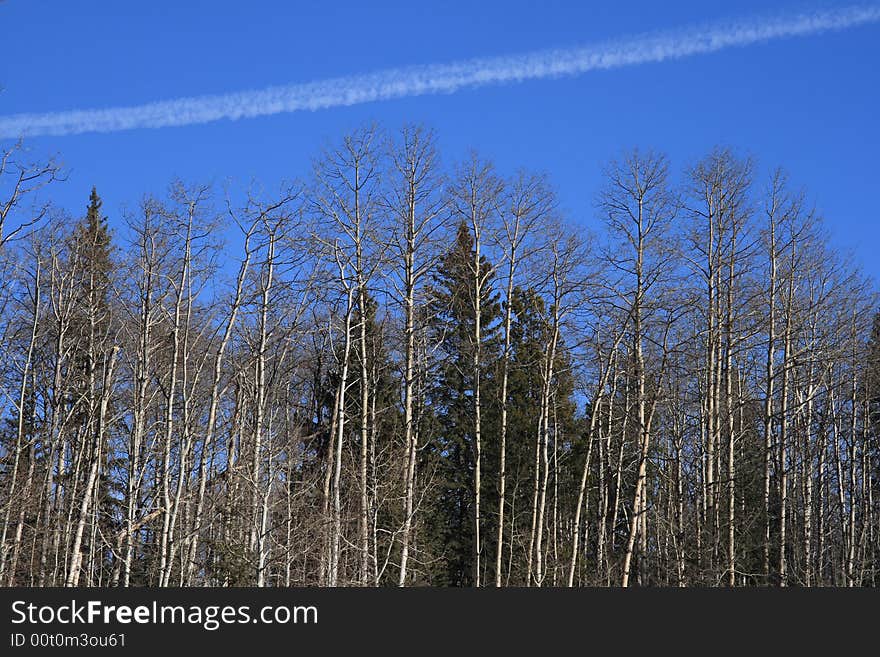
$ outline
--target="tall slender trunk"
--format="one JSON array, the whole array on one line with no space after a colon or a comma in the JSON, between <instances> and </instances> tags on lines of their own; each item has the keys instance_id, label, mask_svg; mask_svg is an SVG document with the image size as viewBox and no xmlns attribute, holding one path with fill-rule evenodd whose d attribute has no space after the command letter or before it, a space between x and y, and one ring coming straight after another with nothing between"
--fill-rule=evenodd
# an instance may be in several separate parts
<instances>
[{"instance_id":1,"label":"tall slender trunk","mask_svg":"<svg viewBox=\"0 0 880 657\"><path fill-rule=\"evenodd\" d=\"M735 412L733 396L733 365L734 331L733 326L736 242L736 228L734 224L731 240L731 250L727 283L725 320L726 344L724 368L725 372L725 392L727 423L727 500L728 504L727 555L728 585L732 587L736 585L735 517L736 491L735 444L736 440L735 423Z\"/></svg>"},{"instance_id":2,"label":"tall slender trunk","mask_svg":"<svg viewBox=\"0 0 880 657\"><path fill-rule=\"evenodd\" d=\"M643 347L643 293L644 258L643 203L641 197L638 203L636 257L636 286L633 299L631 315L633 322L633 348L635 373L637 390L637 423L639 434L639 449L638 470L628 537L624 559L621 586L626 588L629 583L634 545L641 519L646 475L650 435L650 429L647 423L646 402L646 380Z\"/></svg>"},{"instance_id":3,"label":"tall slender trunk","mask_svg":"<svg viewBox=\"0 0 880 657\"><path fill-rule=\"evenodd\" d=\"M81 572L82 554L82 540L85 527L89 519L89 508L93 503L93 494L98 477L101 463L100 448L105 430L110 393L118 347L114 346L110 354L105 358L103 382L97 420L97 426L94 432L93 446L94 452L79 510L79 516L74 535L71 553L71 563L65 584L68 588L78 586Z\"/></svg>"},{"instance_id":4,"label":"tall slender trunk","mask_svg":"<svg viewBox=\"0 0 880 657\"><path fill-rule=\"evenodd\" d=\"M11 475L4 515L2 536L0 536L0 581L3 581L6 570L8 549L7 542L7 531L10 525L11 514L16 499L16 490L21 458L24 452L26 441L25 430L26 402L28 394L28 380L38 333L40 314L41 270L39 258L37 259L32 297L33 307L30 335L20 381L17 410L16 438ZM17 555L21 539L24 507L22 504L13 542L13 550ZM33 475L34 459L31 457L22 499L28 499ZM14 586L17 556L8 572L7 586ZM33 438L26 442L32 442Z\"/></svg>"},{"instance_id":5,"label":"tall slender trunk","mask_svg":"<svg viewBox=\"0 0 880 657\"><path fill-rule=\"evenodd\" d=\"M770 584L771 507L771 472L773 441L774 395L775 373L775 320L777 269L776 240L776 219L774 210L769 217L769 250L770 268L768 284L769 288L767 315L767 343L765 365L765 391L763 416L764 457L763 480L764 537L762 550L763 558L763 572L765 583Z\"/></svg>"},{"instance_id":6,"label":"tall slender trunk","mask_svg":"<svg viewBox=\"0 0 880 657\"><path fill-rule=\"evenodd\" d=\"M405 342L404 367L404 430L405 456L403 473L404 485L404 515L401 542L401 555L398 585L403 587L406 583L409 553L411 541L414 508L416 456L417 449L414 422L414 383L416 359L415 344L415 323L416 265L415 260L416 230L415 184L412 178L408 182L408 210L405 228L404 273L404 338Z\"/></svg>"},{"instance_id":7,"label":"tall slender trunk","mask_svg":"<svg viewBox=\"0 0 880 657\"><path fill-rule=\"evenodd\" d=\"M514 283L514 277L517 262L516 241L518 237L519 220L516 216L511 246L508 255L508 266L503 325L503 342L500 403L501 411L499 445L499 483L498 522L496 541L495 587L502 587L502 562L505 514L507 466L508 398L508 389L510 361L512 314L512 302Z\"/></svg>"},{"instance_id":8,"label":"tall slender trunk","mask_svg":"<svg viewBox=\"0 0 880 657\"><path fill-rule=\"evenodd\" d=\"M482 459L482 421L481 384L482 310L483 276L481 269L481 238L477 215L473 213L472 218L474 233L474 324L472 364L473 388L474 432L474 507L473 583L475 587L481 586L481 564L482 546L481 531L482 519L481 515ZM476 207L474 202L472 207Z\"/></svg>"},{"instance_id":9,"label":"tall slender trunk","mask_svg":"<svg viewBox=\"0 0 880 657\"><path fill-rule=\"evenodd\" d=\"M793 266L789 274L786 300L785 315L783 369L783 377L781 394L779 450L780 484L780 531L779 554L779 586L786 586L788 574L787 554L788 494L788 470L789 398L791 390L792 350L792 337L794 282L795 270ZM792 266L795 262L795 248L793 243L791 247L792 255Z\"/></svg>"},{"instance_id":10,"label":"tall slender trunk","mask_svg":"<svg viewBox=\"0 0 880 657\"><path fill-rule=\"evenodd\" d=\"M164 423L163 454L161 480L162 505L165 510L162 527L159 550L160 555L159 574L159 586L167 586L173 566L171 559L171 545L174 539L172 534L170 510L172 506L171 486L172 474L172 444L174 437L174 425L179 365L181 350L181 319L190 265L192 221L187 224L184 246L184 254L180 272L176 285L171 332L172 342L170 369L167 387ZM178 476L183 476L183 472L179 469Z\"/></svg>"},{"instance_id":11,"label":"tall slender trunk","mask_svg":"<svg viewBox=\"0 0 880 657\"><path fill-rule=\"evenodd\" d=\"M602 369L594 397L590 402L590 421L587 434L588 454L583 467L575 510L572 538L572 552L570 560L567 584L571 588L574 584L574 576L579 555L581 518L590 466L590 459L594 438L602 409L603 398L603 392L610 376L616 365L616 351L624 335L621 330L610 350L608 359ZM605 517L607 513L607 496L604 490L604 481L600 481L600 487L604 506L600 512L599 540L597 554L597 561L601 561L601 557L604 549L605 527ZM599 440L599 468L602 473L602 436ZM613 406L614 400L614 393L608 399L609 408Z\"/></svg>"},{"instance_id":12,"label":"tall slender trunk","mask_svg":"<svg viewBox=\"0 0 880 657\"><path fill-rule=\"evenodd\" d=\"M267 554L266 498L270 484L268 471L264 476L263 467L263 439L266 399L266 376L268 341L268 326L270 306L270 297L274 281L275 265L276 234L273 229L269 238L264 277L261 282L257 354L255 365L255 405L253 437L253 449L251 469L252 483L250 549L256 558L255 579L257 587L265 586L265 569Z\"/></svg>"},{"instance_id":13,"label":"tall slender trunk","mask_svg":"<svg viewBox=\"0 0 880 657\"><path fill-rule=\"evenodd\" d=\"M368 488L369 445L370 437L369 427L370 401L369 389L370 381L368 365L365 307L366 305L365 283L361 282L359 294L359 304L361 309L360 326L360 403L361 407L360 418L360 449L360 511L361 585L367 587L370 583L370 506Z\"/></svg>"},{"instance_id":14,"label":"tall slender trunk","mask_svg":"<svg viewBox=\"0 0 880 657\"><path fill-rule=\"evenodd\" d=\"M354 289L348 287L344 323L344 337L340 379L337 395L338 397L333 481L332 534L330 558L330 567L328 585L334 587L338 585L342 523L341 495L342 449L346 426L346 412L345 408L350 359L351 343L351 325Z\"/></svg>"}]
</instances>

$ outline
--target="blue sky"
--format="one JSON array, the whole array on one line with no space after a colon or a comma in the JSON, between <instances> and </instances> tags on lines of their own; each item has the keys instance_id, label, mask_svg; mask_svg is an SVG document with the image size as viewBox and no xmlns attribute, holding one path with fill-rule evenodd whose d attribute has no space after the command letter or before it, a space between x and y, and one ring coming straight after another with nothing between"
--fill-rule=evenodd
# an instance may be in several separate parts
<instances>
[{"instance_id":1,"label":"blue sky","mask_svg":"<svg viewBox=\"0 0 880 657\"><path fill-rule=\"evenodd\" d=\"M444 160L453 162L472 148L494 160L502 172L521 167L548 172L557 186L563 206L573 221L596 225L593 203L603 162L633 146L663 150L678 172L718 143L757 157L762 173L782 164L826 218L836 244L853 252L868 272L880 278L880 213L875 202L877 179L880 22L839 32L781 40L673 61L586 73L582 76L462 90L454 94L406 98L354 106L192 126L29 139L37 153L58 153L71 174L52 194L61 204L79 214L87 203L90 186L97 185L112 223L146 193L162 193L173 176L192 182L261 181L271 188L282 178L303 177L323 144L368 121L393 129L407 122L421 122L436 130ZM137 104L178 97L222 93L371 72L382 69L581 45L729 19L834 6L785 0L716 3L643 1L615 2L284 2L279 0L154 2L11 0L0 2L0 25L4 54L0 62L0 115Z\"/></svg>"}]
</instances>

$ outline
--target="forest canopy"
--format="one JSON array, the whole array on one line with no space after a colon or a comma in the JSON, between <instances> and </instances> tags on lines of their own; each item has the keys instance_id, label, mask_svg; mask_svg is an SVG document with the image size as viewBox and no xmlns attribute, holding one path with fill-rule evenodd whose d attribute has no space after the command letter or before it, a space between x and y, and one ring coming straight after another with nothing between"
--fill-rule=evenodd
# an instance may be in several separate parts
<instances>
[{"instance_id":1,"label":"forest canopy","mask_svg":"<svg viewBox=\"0 0 880 657\"><path fill-rule=\"evenodd\" d=\"M573 218L563 213L547 174L500 170L476 154L450 166L442 162L431 130L410 125L395 132L367 126L333 142L301 181L240 193L176 180L162 197L145 196L134 210L114 214L102 205L99 189L83 190L84 211L69 216L50 202L62 171L56 162L33 163L20 143L0 150L0 584L14 586L622 586L875 585L880 572L880 330L876 284L832 246L822 218L780 168L767 174L754 160L722 147L679 169L657 152L631 150L602 167L601 192Z\"/></svg>"}]
</instances>

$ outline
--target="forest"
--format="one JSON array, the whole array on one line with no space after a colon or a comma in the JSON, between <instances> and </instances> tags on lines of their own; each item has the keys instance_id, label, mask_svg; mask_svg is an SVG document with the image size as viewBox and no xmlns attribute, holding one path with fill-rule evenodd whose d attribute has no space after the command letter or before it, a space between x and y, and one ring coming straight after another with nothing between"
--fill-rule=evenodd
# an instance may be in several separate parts
<instances>
[{"instance_id":1,"label":"forest","mask_svg":"<svg viewBox=\"0 0 880 657\"><path fill-rule=\"evenodd\" d=\"M59 162L35 157L24 143L5 144L0 157L0 586L348 586L557 587L580 586L873 586L880 576L880 319L876 284L830 239L834 217L823 218L797 183L730 148L717 147L693 163L671 163L663 153L632 149L582 175L601 176L600 192L577 208L562 209L548 174L501 170L477 154L447 164L431 129L414 125L391 131L370 124L328 144L297 181L239 189L174 180L162 196L147 195L119 213L103 208L99 189L84 189L82 209L69 213L52 202L52 190L66 183Z\"/></svg>"}]
</instances>

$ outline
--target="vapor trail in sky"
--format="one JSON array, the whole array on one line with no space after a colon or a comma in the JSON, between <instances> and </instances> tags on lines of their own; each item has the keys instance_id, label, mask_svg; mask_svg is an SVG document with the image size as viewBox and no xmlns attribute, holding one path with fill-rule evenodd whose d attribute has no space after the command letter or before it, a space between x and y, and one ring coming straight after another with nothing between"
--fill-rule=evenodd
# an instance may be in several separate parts
<instances>
[{"instance_id":1,"label":"vapor trail in sky","mask_svg":"<svg viewBox=\"0 0 880 657\"><path fill-rule=\"evenodd\" d=\"M240 119L306 110L311 111L421 95L447 93L488 85L578 75L591 71L664 61L791 37L812 35L827 31L841 30L880 21L880 5L858 5L803 13L751 18L629 38L584 46L385 70L371 73L225 94L178 98L139 105L0 116L0 138L15 138L21 136L59 135L192 125L224 119Z\"/></svg>"}]
</instances>

